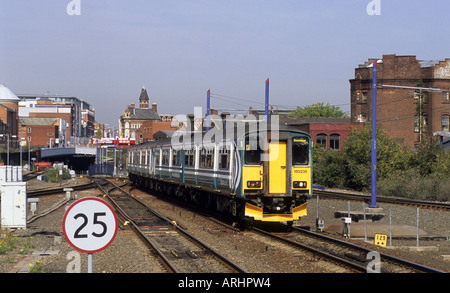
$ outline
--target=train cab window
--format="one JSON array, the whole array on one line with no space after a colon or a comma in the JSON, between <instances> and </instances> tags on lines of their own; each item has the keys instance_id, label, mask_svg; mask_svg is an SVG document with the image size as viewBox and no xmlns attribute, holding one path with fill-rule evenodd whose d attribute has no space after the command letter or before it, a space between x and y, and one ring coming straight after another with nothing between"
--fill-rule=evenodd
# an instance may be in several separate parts
<instances>
[{"instance_id":1,"label":"train cab window","mask_svg":"<svg viewBox=\"0 0 450 293\"><path fill-rule=\"evenodd\" d=\"M244 156L245 164L252 165L260 165L261 163L261 155L262 151L258 143L258 136L254 135L250 136L252 137L246 137L245 142L245 149Z\"/></svg>"},{"instance_id":2,"label":"train cab window","mask_svg":"<svg viewBox=\"0 0 450 293\"><path fill-rule=\"evenodd\" d=\"M309 140L306 138L299 138L295 137L297 138L293 138L292 147L292 164L295 165L308 165L309 163Z\"/></svg>"}]
</instances>

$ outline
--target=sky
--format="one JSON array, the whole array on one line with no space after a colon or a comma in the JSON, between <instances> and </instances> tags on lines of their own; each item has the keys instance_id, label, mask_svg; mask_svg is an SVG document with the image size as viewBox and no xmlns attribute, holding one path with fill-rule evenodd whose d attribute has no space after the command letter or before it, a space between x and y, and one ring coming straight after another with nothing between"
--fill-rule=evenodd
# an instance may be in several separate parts
<instances>
[{"instance_id":1,"label":"sky","mask_svg":"<svg viewBox=\"0 0 450 293\"><path fill-rule=\"evenodd\" d=\"M90 103L95 109L96 121L117 127L119 118L126 106L133 102L137 104L142 87L146 87L151 103L157 103L159 113L169 113L175 115L193 113L195 107L203 107L205 114L207 90L212 90L211 107L224 111L263 109L266 78L270 79L270 104L279 109L289 109L321 102L339 106L346 112L350 109L350 79L354 78L354 68L371 58L381 58L383 54L414 55L421 60L450 58L450 27L447 23L450 2L446 0L341 0L276 0L128 0L0 0L0 81L16 94L58 94L77 97Z\"/></svg>"}]
</instances>

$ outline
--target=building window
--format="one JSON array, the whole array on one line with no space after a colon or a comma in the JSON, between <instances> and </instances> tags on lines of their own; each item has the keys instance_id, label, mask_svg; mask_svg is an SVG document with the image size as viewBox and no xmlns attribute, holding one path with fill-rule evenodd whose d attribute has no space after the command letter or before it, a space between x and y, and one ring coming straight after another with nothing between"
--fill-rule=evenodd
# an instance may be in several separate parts
<instances>
[{"instance_id":1,"label":"building window","mask_svg":"<svg viewBox=\"0 0 450 293\"><path fill-rule=\"evenodd\" d=\"M365 114L359 114L356 119L356 122L361 123L366 123L367 121L367 115Z\"/></svg>"},{"instance_id":2,"label":"building window","mask_svg":"<svg viewBox=\"0 0 450 293\"><path fill-rule=\"evenodd\" d=\"M449 118L450 116L448 115L444 115L441 117L442 131L449 131Z\"/></svg>"},{"instance_id":3,"label":"building window","mask_svg":"<svg viewBox=\"0 0 450 293\"><path fill-rule=\"evenodd\" d=\"M421 92L423 93L418 92L414 92L414 102L417 104L419 104L421 100L422 104L427 104L428 102L428 93L426 92ZM422 99L419 98L423 97L422 98Z\"/></svg>"},{"instance_id":4,"label":"building window","mask_svg":"<svg viewBox=\"0 0 450 293\"><path fill-rule=\"evenodd\" d=\"M415 133L419 133L420 131L420 127L422 127L422 132L427 132L428 130L428 116L426 115L422 115L422 125L420 125L420 120L419 115L415 115L414 118L414 131Z\"/></svg>"},{"instance_id":5,"label":"building window","mask_svg":"<svg viewBox=\"0 0 450 293\"><path fill-rule=\"evenodd\" d=\"M338 134L333 134L331 135L330 136L330 149L339 149L340 147L340 135Z\"/></svg>"},{"instance_id":6,"label":"building window","mask_svg":"<svg viewBox=\"0 0 450 293\"><path fill-rule=\"evenodd\" d=\"M31 127L28 127L27 130L28 133L31 133L32 130Z\"/></svg>"},{"instance_id":7,"label":"building window","mask_svg":"<svg viewBox=\"0 0 450 293\"><path fill-rule=\"evenodd\" d=\"M318 134L316 138L316 143L323 148L326 148L327 146L327 135L325 134Z\"/></svg>"},{"instance_id":8,"label":"building window","mask_svg":"<svg viewBox=\"0 0 450 293\"><path fill-rule=\"evenodd\" d=\"M357 91L356 94L357 103L362 104L366 104L367 102L367 91Z\"/></svg>"},{"instance_id":9,"label":"building window","mask_svg":"<svg viewBox=\"0 0 450 293\"><path fill-rule=\"evenodd\" d=\"M445 104L450 104L450 92L444 91L442 93L442 103Z\"/></svg>"}]
</instances>

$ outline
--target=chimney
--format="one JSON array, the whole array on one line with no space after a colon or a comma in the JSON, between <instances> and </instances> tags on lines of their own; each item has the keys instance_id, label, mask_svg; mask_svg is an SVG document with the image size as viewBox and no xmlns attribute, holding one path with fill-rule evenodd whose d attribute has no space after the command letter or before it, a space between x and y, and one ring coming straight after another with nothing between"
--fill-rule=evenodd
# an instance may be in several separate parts
<instances>
[{"instance_id":1,"label":"chimney","mask_svg":"<svg viewBox=\"0 0 450 293\"><path fill-rule=\"evenodd\" d=\"M228 112L222 112L221 115L221 117L223 125L223 129L226 129L226 117L230 115L230 113Z\"/></svg>"},{"instance_id":2,"label":"chimney","mask_svg":"<svg viewBox=\"0 0 450 293\"><path fill-rule=\"evenodd\" d=\"M157 103L152 103L152 108L157 114Z\"/></svg>"},{"instance_id":3,"label":"chimney","mask_svg":"<svg viewBox=\"0 0 450 293\"><path fill-rule=\"evenodd\" d=\"M252 107L250 105L249 110L249 115L252 115Z\"/></svg>"},{"instance_id":4,"label":"chimney","mask_svg":"<svg viewBox=\"0 0 450 293\"><path fill-rule=\"evenodd\" d=\"M188 119L187 120L187 131L189 131L194 132L195 130L195 124L194 120L195 120L194 114L190 114L186 115Z\"/></svg>"},{"instance_id":5,"label":"chimney","mask_svg":"<svg viewBox=\"0 0 450 293\"><path fill-rule=\"evenodd\" d=\"M130 106L132 106L130 107L134 109L135 107L135 103L133 101Z\"/></svg>"}]
</instances>

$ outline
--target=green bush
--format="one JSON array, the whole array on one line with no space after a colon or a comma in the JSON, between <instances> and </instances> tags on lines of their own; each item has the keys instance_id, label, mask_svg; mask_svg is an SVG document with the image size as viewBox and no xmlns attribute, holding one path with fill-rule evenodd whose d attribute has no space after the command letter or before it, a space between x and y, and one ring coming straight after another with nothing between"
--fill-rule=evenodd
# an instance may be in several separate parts
<instances>
[{"instance_id":1,"label":"green bush","mask_svg":"<svg viewBox=\"0 0 450 293\"><path fill-rule=\"evenodd\" d=\"M61 167L62 166L54 166L50 168L48 172L44 175L47 180L47 181L56 183L57 182L61 181L59 180L64 180L71 179L71 176L69 170ZM59 171L62 169L63 170L63 174L61 175L59 175Z\"/></svg>"}]
</instances>

